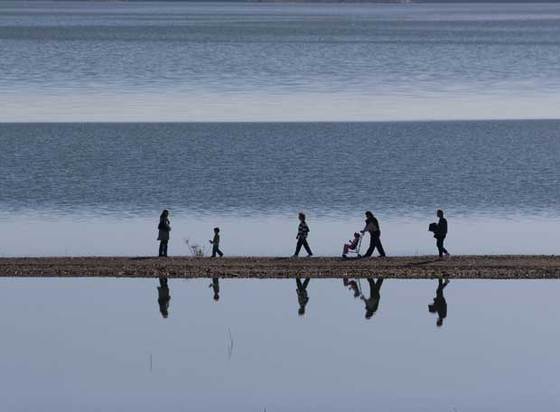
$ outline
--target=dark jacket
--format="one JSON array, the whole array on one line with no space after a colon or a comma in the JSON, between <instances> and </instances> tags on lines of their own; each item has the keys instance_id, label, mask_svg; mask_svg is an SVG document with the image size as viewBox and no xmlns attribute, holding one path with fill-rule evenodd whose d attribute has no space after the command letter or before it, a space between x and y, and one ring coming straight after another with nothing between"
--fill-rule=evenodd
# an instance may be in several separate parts
<instances>
[{"instance_id":1,"label":"dark jacket","mask_svg":"<svg viewBox=\"0 0 560 412\"><path fill-rule=\"evenodd\" d=\"M447 305L446 300L443 294L443 291L439 292L436 294L436 298L433 299L434 305L435 308L438 314L438 317L442 319L446 318L447 314Z\"/></svg>"},{"instance_id":2,"label":"dark jacket","mask_svg":"<svg viewBox=\"0 0 560 412\"><path fill-rule=\"evenodd\" d=\"M448 228L447 220L443 217L439 219L437 226L437 230L434 234L434 237L439 238L445 238L447 234Z\"/></svg>"},{"instance_id":3,"label":"dark jacket","mask_svg":"<svg viewBox=\"0 0 560 412\"><path fill-rule=\"evenodd\" d=\"M170 223L169 219L165 218L160 218L160 222L158 226L158 240L168 241L170 237L169 233L170 233L171 230Z\"/></svg>"},{"instance_id":4,"label":"dark jacket","mask_svg":"<svg viewBox=\"0 0 560 412\"><path fill-rule=\"evenodd\" d=\"M365 224L366 222L366 225L364 229L364 231L368 231L371 235L379 235L380 233L380 228L378 220L374 217L372 218L367 218Z\"/></svg>"}]
</instances>

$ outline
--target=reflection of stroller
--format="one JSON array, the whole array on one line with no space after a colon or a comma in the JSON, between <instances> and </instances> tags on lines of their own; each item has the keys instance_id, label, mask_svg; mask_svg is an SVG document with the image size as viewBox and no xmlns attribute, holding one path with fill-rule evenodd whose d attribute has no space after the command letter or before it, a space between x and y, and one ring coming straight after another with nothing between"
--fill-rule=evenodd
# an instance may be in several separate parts
<instances>
[{"instance_id":1,"label":"reflection of stroller","mask_svg":"<svg viewBox=\"0 0 560 412\"><path fill-rule=\"evenodd\" d=\"M360 232L355 232L354 235L354 239L348 244L344 244L343 252L342 257L344 258L348 258L347 254L355 254L357 259L361 257L360 252L361 245L364 235L359 233Z\"/></svg>"}]
</instances>

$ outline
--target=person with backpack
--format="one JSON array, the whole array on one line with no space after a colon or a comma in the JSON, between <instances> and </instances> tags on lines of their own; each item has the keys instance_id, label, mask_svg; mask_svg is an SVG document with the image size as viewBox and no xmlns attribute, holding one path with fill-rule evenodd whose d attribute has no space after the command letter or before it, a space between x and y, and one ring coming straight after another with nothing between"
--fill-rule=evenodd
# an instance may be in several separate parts
<instances>
[{"instance_id":1,"label":"person with backpack","mask_svg":"<svg viewBox=\"0 0 560 412\"><path fill-rule=\"evenodd\" d=\"M438 209L436 213L439 219L437 224L430 225L430 230L434 232L434 238L436 238L436 244L440 259L444 256L451 256L447 250L444 246L444 241L446 237L448 230L448 225L447 221L444 217L444 213L442 209Z\"/></svg>"},{"instance_id":2,"label":"person with backpack","mask_svg":"<svg viewBox=\"0 0 560 412\"><path fill-rule=\"evenodd\" d=\"M441 277L438 280L438 286L436 290L436 296L433 300L433 303L428 305L429 313L438 313L438 318L436 322L437 327L441 327L445 318L447 317L447 303L443 293L445 287L449 284L449 280L445 278L445 282Z\"/></svg>"}]
</instances>

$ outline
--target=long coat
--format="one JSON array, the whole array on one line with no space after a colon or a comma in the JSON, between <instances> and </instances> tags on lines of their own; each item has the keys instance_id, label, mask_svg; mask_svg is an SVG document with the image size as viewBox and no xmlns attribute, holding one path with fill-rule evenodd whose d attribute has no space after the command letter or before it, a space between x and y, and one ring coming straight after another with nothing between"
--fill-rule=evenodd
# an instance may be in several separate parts
<instances>
[{"instance_id":1,"label":"long coat","mask_svg":"<svg viewBox=\"0 0 560 412\"><path fill-rule=\"evenodd\" d=\"M170 237L170 230L171 232L170 221L167 219L161 219L159 224L158 227L158 236L157 240L164 241L168 241Z\"/></svg>"}]
</instances>

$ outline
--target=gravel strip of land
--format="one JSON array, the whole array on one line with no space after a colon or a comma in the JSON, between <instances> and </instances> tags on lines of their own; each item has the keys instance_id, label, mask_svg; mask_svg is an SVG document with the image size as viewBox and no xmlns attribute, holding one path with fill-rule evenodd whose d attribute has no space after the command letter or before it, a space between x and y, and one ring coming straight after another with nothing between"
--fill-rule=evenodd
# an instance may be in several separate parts
<instances>
[{"instance_id":1,"label":"gravel strip of land","mask_svg":"<svg viewBox=\"0 0 560 412\"><path fill-rule=\"evenodd\" d=\"M328 257L301 258L255 257L200 258L182 257L159 258L155 257L40 257L0 258L0 277L85 277L148 278L164 276L172 278L198 278L202 277L237 278L288 278L301 277L324 278L351 277L376 277L414 279L421 279L445 276L452 278L477 279L560 279L560 256L454 256L442 260L432 256L375 258L367 259L347 259Z\"/></svg>"}]
</instances>

